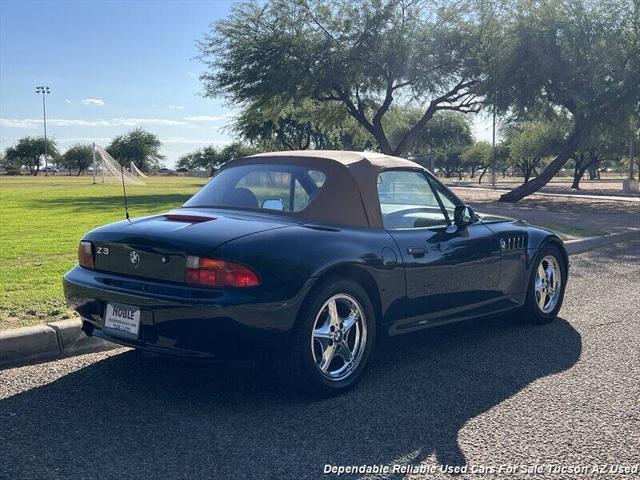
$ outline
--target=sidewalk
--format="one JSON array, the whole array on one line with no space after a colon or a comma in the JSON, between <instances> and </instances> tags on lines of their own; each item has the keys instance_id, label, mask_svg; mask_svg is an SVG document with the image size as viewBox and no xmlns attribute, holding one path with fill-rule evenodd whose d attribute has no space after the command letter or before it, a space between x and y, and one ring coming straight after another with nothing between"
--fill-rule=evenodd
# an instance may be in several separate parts
<instances>
[{"instance_id":1,"label":"sidewalk","mask_svg":"<svg viewBox=\"0 0 640 480\"><path fill-rule=\"evenodd\" d=\"M617 195L606 195L582 193L562 193L540 191L531 195L538 196L565 197L574 198L597 199L640 203L640 196L627 196L623 194ZM499 192L500 194L509 192L509 189L499 188L494 189L490 187L463 185L454 184L447 184L448 188L461 189L482 190L494 192Z\"/></svg>"}]
</instances>

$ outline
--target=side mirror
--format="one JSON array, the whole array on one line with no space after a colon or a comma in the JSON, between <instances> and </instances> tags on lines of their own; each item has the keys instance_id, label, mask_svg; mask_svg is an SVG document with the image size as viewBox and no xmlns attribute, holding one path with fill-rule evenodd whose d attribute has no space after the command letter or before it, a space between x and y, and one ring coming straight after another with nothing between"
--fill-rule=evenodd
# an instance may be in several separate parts
<instances>
[{"instance_id":1,"label":"side mirror","mask_svg":"<svg viewBox=\"0 0 640 480\"><path fill-rule=\"evenodd\" d=\"M263 209L267 209L280 211L284 211L284 203L279 199L267 199L263 201L262 206Z\"/></svg>"},{"instance_id":2,"label":"side mirror","mask_svg":"<svg viewBox=\"0 0 640 480\"><path fill-rule=\"evenodd\" d=\"M460 205L455 207L454 214L454 223L458 226L462 227L468 225L473 221L474 215L472 208L466 205Z\"/></svg>"}]
</instances>

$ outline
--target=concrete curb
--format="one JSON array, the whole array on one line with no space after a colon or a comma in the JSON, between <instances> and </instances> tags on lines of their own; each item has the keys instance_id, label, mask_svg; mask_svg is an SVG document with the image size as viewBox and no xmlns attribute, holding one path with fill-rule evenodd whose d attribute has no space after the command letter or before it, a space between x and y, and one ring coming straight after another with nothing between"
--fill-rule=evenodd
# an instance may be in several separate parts
<instances>
[{"instance_id":1,"label":"concrete curb","mask_svg":"<svg viewBox=\"0 0 640 480\"><path fill-rule=\"evenodd\" d=\"M48 326L44 325L20 328L0 332L0 366L14 362L27 363L48 358L60 352L56 332Z\"/></svg>"},{"instance_id":2,"label":"concrete curb","mask_svg":"<svg viewBox=\"0 0 640 480\"><path fill-rule=\"evenodd\" d=\"M115 344L95 337L87 337L81 329L82 323L79 319L48 323L48 325L43 325L0 331L0 369L30 364L60 358L112 349L118 347Z\"/></svg>"},{"instance_id":3,"label":"concrete curb","mask_svg":"<svg viewBox=\"0 0 640 480\"><path fill-rule=\"evenodd\" d=\"M71 356L108 350L120 347L116 344L94 337L89 337L81 330L82 322L78 319L48 323L48 325L43 325L0 331L0 369L19 366ZM570 256L596 248L621 241L636 239L640 239L640 229L633 229L628 231L601 236L572 240L564 243Z\"/></svg>"},{"instance_id":4,"label":"concrete curb","mask_svg":"<svg viewBox=\"0 0 640 480\"><path fill-rule=\"evenodd\" d=\"M572 240L565 242L565 246L569 255L573 255L581 253L610 244L622 241L629 240L640 239L640 229L634 228L627 231L605 235Z\"/></svg>"},{"instance_id":5,"label":"concrete curb","mask_svg":"<svg viewBox=\"0 0 640 480\"><path fill-rule=\"evenodd\" d=\"M60 350L63 356L77 355L115 348L117 345L102 339L95 337L89 337L81 330L82 322L78 319L71 319L47 324L56 332Z\"/></svg>"}]
</instances>

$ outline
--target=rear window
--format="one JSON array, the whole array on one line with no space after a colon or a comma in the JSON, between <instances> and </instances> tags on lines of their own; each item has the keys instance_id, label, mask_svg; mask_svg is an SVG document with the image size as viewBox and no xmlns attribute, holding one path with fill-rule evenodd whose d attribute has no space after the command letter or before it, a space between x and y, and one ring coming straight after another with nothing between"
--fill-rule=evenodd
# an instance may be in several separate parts
<instances>
[{"instance_id":1,"label":"rear window","mask_svg":"<svg viewBox=\"0 0 640 480\"><path fill-rule=\"evenodd\" d=\"M324 184L326 176L323 172L296 165L278 165L254 164L226 168L213 177L206 186L185 203L185 207L203 207L226 206L231 207L296 212L304 210L317 194Z\"/></svg>"}]
</instances>

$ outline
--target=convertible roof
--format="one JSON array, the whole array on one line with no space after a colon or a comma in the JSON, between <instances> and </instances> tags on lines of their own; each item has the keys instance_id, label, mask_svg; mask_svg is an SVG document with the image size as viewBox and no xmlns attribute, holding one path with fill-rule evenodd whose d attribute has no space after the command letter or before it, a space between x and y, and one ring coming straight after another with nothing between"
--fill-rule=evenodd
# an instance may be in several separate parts
<instances>
[{"instance_id":1,"label":"convertible roof","mask_svg":"<svg viewBox=\"0 0 640 480\"><path fill-rule=\"evenodd\" d=\"M243 164L272 163L302 165L322 171L327 177L324 184L316 196L304 210L292 214L306 219L324 223L362 227L382 228L382 219L377 188L378 175L381 171L389 169L407 169L425 171L423 167L411 161L374 152L362 152L319 150L306 150L265 153L234 160L226 164L224 168Z\"/></svg>"}]
</instances>

